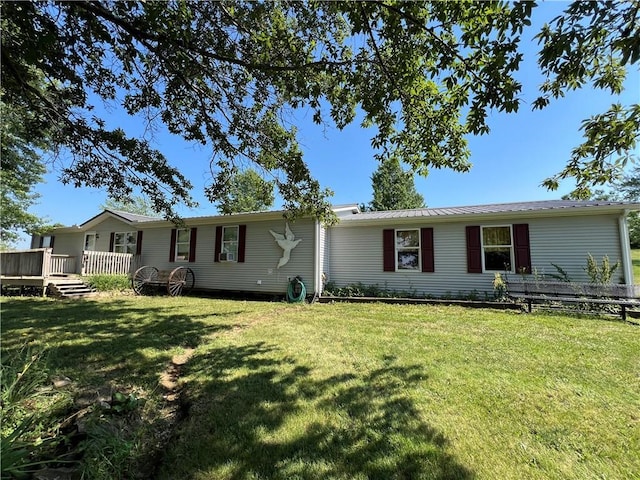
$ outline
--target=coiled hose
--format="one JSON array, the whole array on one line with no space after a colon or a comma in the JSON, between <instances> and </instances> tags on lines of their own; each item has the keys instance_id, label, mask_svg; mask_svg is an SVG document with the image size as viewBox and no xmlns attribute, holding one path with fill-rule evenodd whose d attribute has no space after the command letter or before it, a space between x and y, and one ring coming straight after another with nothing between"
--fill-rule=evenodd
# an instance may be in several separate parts
<instances>
[{"instance_id":1,"label":"coiled hose","mask_svg":"<svg viewBox=\"0 0 640 480\"><path fill-rule=\"evenodd\" d=\"M289 283L287 290L287 301L290 303L296 303L303 302L306 296L306 288L300 277L296 275Z\"/></svg>"}]
</instances>

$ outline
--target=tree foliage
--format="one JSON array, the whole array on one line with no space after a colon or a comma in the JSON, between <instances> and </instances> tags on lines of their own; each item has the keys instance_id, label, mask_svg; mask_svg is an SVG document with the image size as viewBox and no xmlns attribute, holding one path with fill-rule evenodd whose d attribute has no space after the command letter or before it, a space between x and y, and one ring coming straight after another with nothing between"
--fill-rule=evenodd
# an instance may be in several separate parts
<instances>
[{"instance_id":1,"label":"tree foliage","mask_svg":"<svg viewBox=\"0 0 640 480\"><path fill-rule=\"evenodd\" d=\"M249 169L232 176L218 204L219 213L226 214L249 212L255 212L268 210L273 204L274 200L274 182L265 181L254 169Z\"/></svg>"},{"instance_id":2,"label":"tree foliage","mask_svg":"<svg viewBox=\"0 0 640 480\"><path fill-rule=\"evenodd\" d=\"M420 208L426 208L423 196L415 190L414 177L412 172L408 171L404 171L399 161L395 156L379 164L378 168L371 177L373 190L373 197L372 201L366 210L373 211L377 211Z\"/></svg>"},{"instance_id":3,"label":"tree foliage","mask_svg":"<svg viewBox=\"0 0 640 480\"><path fill-rule=\"evenodd\" d=\"M48 148L48 140L46 132L42 131L40 136L31 135L30 128L33 118L29 111L0 102L1 132L0 204L0 244L3 248L7 248L19 240L20 232L35 233L45 228L43 220L27 210L36 202L39 196L34 190L35 185L43 180L46 169L39 155L39 149Z\"/></svg>"},{"instance_id":4,"label":"tree foliage","mask_svg":"<svg viewBox=\"0 0 640 480\"><path fill-rule=\"evenodd\" d=\"M140 196L135 196L135 195L126 200L120 200L109 198L101 206L102 209L107 210L116 210L146 216L157 216L158 212L154 211L152 202L150 202L147 198Z\"/></svg>"},{"instance_id":5,"label":"tree foliage","mask_svg":"<svg viewBox=\"0 0 640 480\"><path fill-rule=\"evenodd\" d=\"M243 161L275 174L277 186L291 215L312 214L328 219L331 211L326 199L330 192L319 185L305 164L293 122L296 109L309 108L316 123L333 122L339 129L354 121L358 107L364 114L363 126L375 127L372 143L382 160L398 154L417 174L441 166L464 172L470 168L466 136L488 134L487 114L492 110L516 113L523 100L522 85L513 77L523 59L519 44L536 5L532 2L399 2L388 0L365 2L286 1L262 2L176 2L79 1L75 2L1 2L3 101L10 105L19 105L55 130L52 137L69 157L61 172L63 181L77 186L104 187L112 198L128 197L135 188L152 200L154 209L173 219L177 202L192 204L189 181L145 138L132 138L119 128L110 129L92 110L94 100L115 103L152 126L161 121L170 132L211 147L215 181L206 193L213 202L222 198L229 177ZM640 43L639 1L627 2L575 2L540 32L540 68L546 79L534 107L541 108L568 91L588 84L619 93L628 68L639 60ZM584 194L592 184L604 184L627 160L638 139L639 106L616 105L584 122L585 142L575 150L565 170L545 182L554 189L562 179L575 176L578 191ZM45 89L35 88L41 75L47 81Z\"/></svg>"}]
</instances>

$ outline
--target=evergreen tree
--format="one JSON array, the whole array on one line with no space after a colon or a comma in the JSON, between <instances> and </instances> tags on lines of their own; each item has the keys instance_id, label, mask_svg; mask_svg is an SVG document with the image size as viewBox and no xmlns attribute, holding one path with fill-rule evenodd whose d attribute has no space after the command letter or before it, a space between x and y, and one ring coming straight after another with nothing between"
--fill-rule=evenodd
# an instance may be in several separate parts
<instances>
[{"instance_id":1,"label":"evergreen tree","mask_svg":"<svg viewBox=\"0 0 640 480\"><path fill-rule=\"evenodd\" d=\"M370 204L370 210L375 211L407 209L422 208L426 208L423 196L415 189L414 176L412 172L403 170L399 160L394 156L381 163L376 171L371 177L373 190L373 198Z\"/></svg>"}]
</instances>

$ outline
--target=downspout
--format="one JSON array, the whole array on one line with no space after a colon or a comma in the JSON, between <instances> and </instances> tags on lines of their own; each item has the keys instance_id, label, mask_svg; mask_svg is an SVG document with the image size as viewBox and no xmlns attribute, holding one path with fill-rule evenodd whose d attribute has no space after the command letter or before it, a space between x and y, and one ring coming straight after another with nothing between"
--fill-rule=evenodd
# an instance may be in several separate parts
<instances>
[{"instance_id":1,"label":"downspout","mask_svg":"<svg viewBox=\"0 0 640 480\"><path fill-rule=\"evenodd\" d=\"M634 284L630 247L629 237L626 219L629 211L625 210L619 218L619 227L620 243L622 255L622 260L623 272L625 284L630 285Z\"/></svg>"},{"instance_id":2,"label":"downspout","mask_svg":"<svg viewBox=\"0 0 640 480\"><path fill-rule=\"evenodd\" d=\"M315 221L315 236L314 259L314 299L319 297L321 293L321 285L322 281L321 277L320 258L320 223L317 218Z\"/></svg>"}]
</instances>

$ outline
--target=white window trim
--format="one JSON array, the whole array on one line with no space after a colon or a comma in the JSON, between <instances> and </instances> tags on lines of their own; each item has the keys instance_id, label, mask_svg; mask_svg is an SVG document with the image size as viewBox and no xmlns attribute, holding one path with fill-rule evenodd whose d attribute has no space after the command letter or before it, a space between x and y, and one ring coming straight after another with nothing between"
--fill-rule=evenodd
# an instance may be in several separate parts
<instances>
[{"instance_id":1,"label":"white window trim","mask_svg":"<svg viewBox=\"0 0 640 480\"><path fill-rule=\"evenodd\" d=\"M239 246L240 234L240 230L239 225L223 225L222 230L220 242L220 250L217 254L220 262L225 263L238 263ZM236 249L233 260L221 260L220 256L224 251L225 243L232 243L229 241L225 242L224 237L225 239L225 229L230 228L236 229L236 239L235 241L236 245Z\"/></svg>"},{"instance_id":2,"label":"white window trim","mask_svg":"<svg viewBox=\"0 0 640 480\"><path fill-rule=\"evenodd\" d=\"M188 263L190 259L189 260L189 256L191 251L192 228L189 227L185 228L180 228L176 229L176 237L174 247L175 251L174 252L174 261L180 263ZM186 243L188 247L187 250L187 259L179 258L178 257L179 250L178 247L179 244L184 244ZM189 231L189 240L186 242L179 242L179 231Z\"/></svg>"},{"instance_id":3,"label":"white window trim","mask_svg":"<svg viewBox=\"0 0 640 480\"><path fill-rule=\"evenodd\" d=\"M414 228L400 228L394 229L394 251L395 271L403 273L420 273L422 270L422 249L421 240L422 242L421 228L418 227ZM414 250L417 248L418 252L418 269L398 269L398 252L406 250ZM397 241L397 231L417 231L418 237L418 247L405 247L398 248Z\"/></svg>"},{"instance_id":4,"label":"white window trim","mask_svg":"<svg viewBox=\"0 0 640 480\"><path fill-rule=\"evenodd\" d=\"M483 272L491 273L498 272L515 273L514 267L515 259L514 243L513 228L513 224L502 224L498 225L481 225L480 230L481 252L482 268ZM486 269L485 264L485 250L483 230L485 228L499 228L501 227L508 227L510 234L510 268L511 269L507 270L503 268L499 270L490 270ZM487 247L506 247L506 245L487 245Z\"/></svg>"},{"instance_id":5,"label":"white window trim","mask_svg":"<svg viewBox=\"0 0 640 480\"><path fill-rule=\"evenodd\" d=\"M116 252L116 248L117 244L125 247L125 251L123 252L117 252L118 253L127 253L126 248L128 245L132 245L135 247L134 250L134 254L137 247L137 231L123 231L119 232L114 232L113 252ZM116 243L116 239L118 235L124 235L125 242L124 244L120 244ZM126 242L126 239L129 234L133 234L134 239L135 237L135 242L132 244Z\"/></svg>"}]
</instances>

